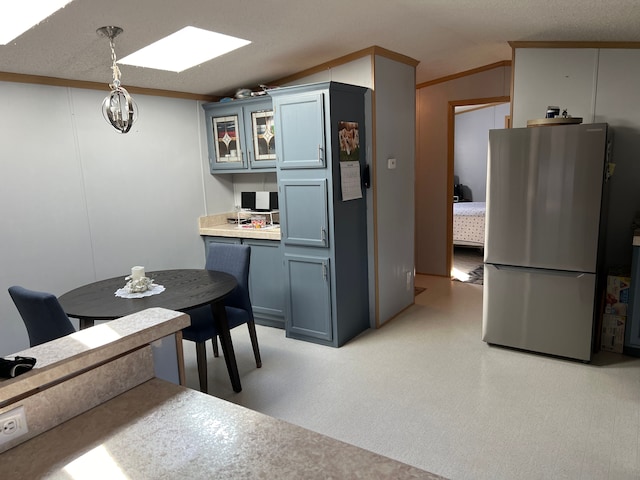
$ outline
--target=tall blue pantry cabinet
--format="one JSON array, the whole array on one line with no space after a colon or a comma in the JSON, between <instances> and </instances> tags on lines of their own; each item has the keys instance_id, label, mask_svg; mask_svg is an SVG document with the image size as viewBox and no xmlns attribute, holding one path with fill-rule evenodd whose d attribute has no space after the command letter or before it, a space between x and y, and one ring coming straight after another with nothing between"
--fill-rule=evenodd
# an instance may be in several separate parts
<instances>
[{"instance_id":1,"label":"tall blue pantry cabinet","mask_svg":"<svg viewBox=\"0 0 640 480\"><path fill-rule=\"evenodd\" d=\"M273 99L280 215L285 276L285 328L287 337L338 347L369 327L366 204L364 189L360 181L361 198L343 200L340 163L341 149L340 135L344 136L345 124L355 128L360 148L355 150L353 141L343 149L343 158L350 153L349 160L358 162L359 172L363 173L366 162L365 123L365 88L333 82L272 89L269 93Z\"/></svg>"}]
</instances>

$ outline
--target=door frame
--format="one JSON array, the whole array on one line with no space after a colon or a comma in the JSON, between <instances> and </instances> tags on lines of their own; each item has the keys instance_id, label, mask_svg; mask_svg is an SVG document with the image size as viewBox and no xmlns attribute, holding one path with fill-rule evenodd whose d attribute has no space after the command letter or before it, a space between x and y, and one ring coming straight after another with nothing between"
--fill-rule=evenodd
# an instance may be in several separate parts
<instances>
[{"instance_id":1,"label":"door frame","mask_svg":"<svg viewBox=\"0 0 640 480\"><path fill-rule=\"evenodd\" d=\"M507 103L511 101L511 96L494 97L478 98L462 100L452 100L448 102L447 137L447 198L446 202L447 208L447 252L446 267L447 275L451 276L453 257L453 192L454 170L455 121L455 108L459 106L478 105L492 103Z\"/></svg>"}]
</instances>

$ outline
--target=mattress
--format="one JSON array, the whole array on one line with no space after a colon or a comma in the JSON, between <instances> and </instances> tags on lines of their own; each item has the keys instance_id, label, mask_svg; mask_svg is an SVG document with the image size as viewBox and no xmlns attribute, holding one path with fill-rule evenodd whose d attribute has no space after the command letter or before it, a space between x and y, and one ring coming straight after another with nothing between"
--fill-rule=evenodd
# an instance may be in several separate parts
<instances>
[{"instance_id":1,"label":"mattress","mask_svg":"<svg viewBox=\"0 0 640 480\"><path fill-rule=\"evenodd\" d=\"M484 247L485 225L485 220L486 202L459 202L453 204L453 244L456 245Z\"/></svg>"}]
</instances>

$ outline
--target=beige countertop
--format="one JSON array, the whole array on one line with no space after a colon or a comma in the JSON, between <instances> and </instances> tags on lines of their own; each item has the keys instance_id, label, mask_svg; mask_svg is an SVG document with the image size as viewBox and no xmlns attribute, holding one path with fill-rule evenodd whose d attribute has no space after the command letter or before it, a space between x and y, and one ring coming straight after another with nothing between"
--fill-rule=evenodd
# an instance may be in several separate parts
<instances>
[{"instance_id":1,"label":"beige countertop","mask_svg":"<svg viewBox=\"0 0 640 480\"><path fill-rule=\"evenodd\" d=\"M252 228L249 226L240 226L228 223L227 218L236 218L236 212L211 215L199 217L199 231L200 235L209 236L217 236L237 238L265 239L268 240L280 240L281 234L279 226L269 226L265 228Z\"/></svg>"},{"instance_id":2,"label":"beige countertop","mask_svg":"<svg viewBox=\"0 0 640 480\"><path fill-rule=\"evenodd\" d=\"M441 477L374 453L205 394L157 379L152 379L79 416L0 455L4 478L65 479L96 478L97 471L105 478L155 479L160 478L229 478L326 479L330 478L421 479L435 480Z\"/></svg>"}]
</instances>

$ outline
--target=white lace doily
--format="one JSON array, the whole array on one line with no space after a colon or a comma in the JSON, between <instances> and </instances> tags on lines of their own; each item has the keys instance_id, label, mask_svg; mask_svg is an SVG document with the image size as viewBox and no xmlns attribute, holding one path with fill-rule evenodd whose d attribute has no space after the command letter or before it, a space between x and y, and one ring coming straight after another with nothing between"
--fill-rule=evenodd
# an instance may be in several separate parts
<instances>
[{"instance_id":1,"label":"white lace doily","mask_svg":"<svg viewBox=\"0 0 640 480\"><path fill-rule=\"evenodd\" d=\"M116 297L125 298L141 298L154 295L161 293L165 291L165 287L161 285L156 284L152 284L150 288L144 292L140 292L130 293L126 287L121 288L116 291L115 294Z\"/></svg>"}]
</instances>

